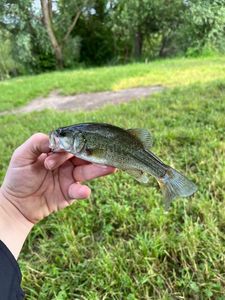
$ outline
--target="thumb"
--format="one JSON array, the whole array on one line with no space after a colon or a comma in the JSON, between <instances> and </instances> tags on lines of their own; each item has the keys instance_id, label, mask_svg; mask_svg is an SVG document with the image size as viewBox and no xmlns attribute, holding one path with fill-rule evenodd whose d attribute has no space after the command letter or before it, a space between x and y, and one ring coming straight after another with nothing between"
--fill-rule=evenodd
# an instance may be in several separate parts
<instances>
[{"instance_id":1,"label":"thumb","mask_svg":"<svg viewBox=\"0 0 225 300\"><path fill-rule=\"evenodd\" d=\"M30 163L36 161L39 156L43 153L47 153L50 152L49 143L49 137L45 134L41 133L37 133L33 135L20 146L16 149L12 157L12 162L16 164L16 165L20 165L23 162Z\"/></svg>"}]
</instances>

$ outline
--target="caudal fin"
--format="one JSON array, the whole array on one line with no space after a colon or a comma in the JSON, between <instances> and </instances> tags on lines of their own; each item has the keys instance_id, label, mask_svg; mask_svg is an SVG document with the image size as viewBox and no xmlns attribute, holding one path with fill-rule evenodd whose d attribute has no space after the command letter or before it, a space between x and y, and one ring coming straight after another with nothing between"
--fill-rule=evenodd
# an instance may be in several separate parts
<instances>
[{"instance_id":1,"label":"caudal fin","mask_svg":"<svg viewBox=\"0 0 225 300\"><path fill-rule=\"evenodd\" d=\"M177 197L186 197L190 196L197 191L197 186L192 182L184 176L177 171L171 168L169 168L165 176L157 179L162 190L165 200L165 208L168 209L173 199Z\"/></svg>"}]
</instances>

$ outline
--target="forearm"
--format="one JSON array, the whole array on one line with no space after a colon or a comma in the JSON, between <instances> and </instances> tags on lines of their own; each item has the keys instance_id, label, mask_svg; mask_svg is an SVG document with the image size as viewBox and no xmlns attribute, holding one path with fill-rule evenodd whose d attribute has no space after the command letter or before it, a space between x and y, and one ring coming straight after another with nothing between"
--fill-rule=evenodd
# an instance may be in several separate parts
<instances>
[{"instance_id":1,"label":"forearm","mask_svg":"<svg viewBox=\"0 0 225 300\"><path fill-rule=\"evenodd\" d=\"M0 239L8 248L14 256L17 259L27 236L31 230L34 225L26 219L20 212L4 195L4 194L0 188Z\"/></svg>"}]
</instances>

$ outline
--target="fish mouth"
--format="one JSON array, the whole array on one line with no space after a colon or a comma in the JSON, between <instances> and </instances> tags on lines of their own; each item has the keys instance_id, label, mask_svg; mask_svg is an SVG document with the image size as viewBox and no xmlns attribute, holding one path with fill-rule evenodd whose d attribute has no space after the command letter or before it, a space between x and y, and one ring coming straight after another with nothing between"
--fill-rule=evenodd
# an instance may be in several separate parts
<instances>
[{"instance_id":1,"label":"fish mouth","mask_svg":"<svg viewBox=\"0 0 225 300\"><path fill-rule=\"evenodd\" d=\"M54 152L55 151L60 150L60 139L56 131L51 131L49 135L49 145L50 149Z\"/></svg>"}]
</instances>

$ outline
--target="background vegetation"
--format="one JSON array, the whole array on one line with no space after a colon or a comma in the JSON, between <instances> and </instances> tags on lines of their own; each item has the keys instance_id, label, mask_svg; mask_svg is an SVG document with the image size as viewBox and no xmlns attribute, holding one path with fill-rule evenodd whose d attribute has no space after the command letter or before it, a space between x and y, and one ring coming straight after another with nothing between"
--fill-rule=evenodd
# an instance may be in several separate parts
<instances>
[{"instance_id":1,"label":"background vegetation","mask_svg":"<svg viewBox=\"0 0 225 300\"><path fill-rule=\"evenodd\" d=\"M128 0L70 0L66 1L60 0L2 0L0 4L0 56L2 57L0 65L0 79L21 74L38 73L58 69L82 66L125 63L138 60L147 61L160 57L211 55L217 53L225 53L225 0Z\"/></svg>"}]
</instances>

